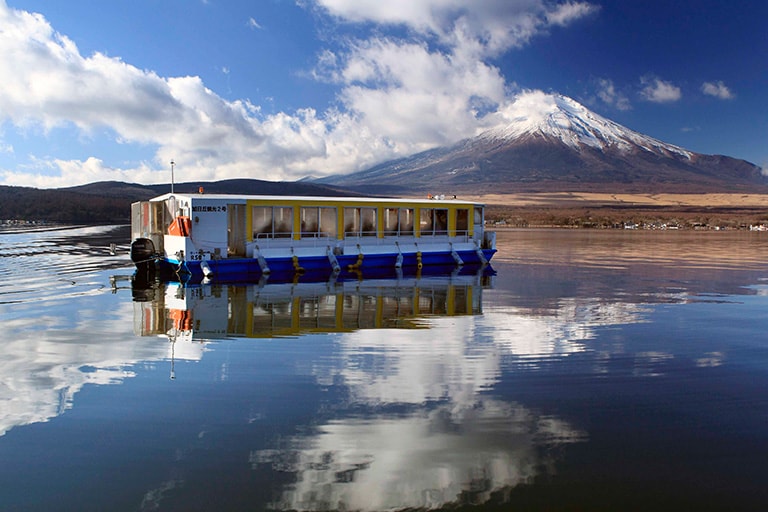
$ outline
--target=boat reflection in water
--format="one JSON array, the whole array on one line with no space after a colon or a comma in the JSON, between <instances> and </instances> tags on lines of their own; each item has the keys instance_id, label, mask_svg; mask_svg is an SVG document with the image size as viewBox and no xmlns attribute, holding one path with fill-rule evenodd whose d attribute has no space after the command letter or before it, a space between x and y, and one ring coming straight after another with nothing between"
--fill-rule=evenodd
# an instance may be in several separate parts
<instances>
[{"instance_id":1,"label":"boat reflection in water","mask_svg":"<svg viewBox=\"0 0 768 512\"><path fill-rule=\"evenodd\" d=\"M174 282L134 285L135 313L135 333L142 336L166 335L173 340L207 340L233 337L264 338L317 333L348 332L364 329L396 328L405 329L427 328L425 317L442 316L476 315L482 313L482 289L491 285L493 271L487 266L462 268L446 274L432 269L426 273L363 276L351 273L336 275L318 281L311 276L301 276L290 282L263 281L258 283L186 285Z\"/></svg>"}]
</instances>

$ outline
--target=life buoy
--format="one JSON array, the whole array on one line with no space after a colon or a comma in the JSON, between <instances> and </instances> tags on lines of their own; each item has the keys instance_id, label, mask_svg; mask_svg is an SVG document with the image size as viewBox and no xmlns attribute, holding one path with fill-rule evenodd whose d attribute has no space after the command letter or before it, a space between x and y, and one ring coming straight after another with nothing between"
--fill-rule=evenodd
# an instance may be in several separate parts
<instances>
[{"instance_id":1,"label":"life buoy","mask_svg":"<svg viewBox=\"0 0 768 512\"><path fill-rule=\"evenodd\" d=\"M189 237L191 233L191 221L189 217L185 216L177 216L173 221L168 228L168 233L171 235L178 236Z\"/></svg>"}]
</instances>

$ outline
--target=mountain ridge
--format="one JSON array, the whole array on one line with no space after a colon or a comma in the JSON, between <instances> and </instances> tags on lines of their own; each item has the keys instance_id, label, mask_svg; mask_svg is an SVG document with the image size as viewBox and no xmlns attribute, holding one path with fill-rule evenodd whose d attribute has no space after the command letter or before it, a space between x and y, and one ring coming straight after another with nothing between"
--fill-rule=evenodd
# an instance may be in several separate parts
<instances>
[{"instance_id":1,"label":"mountain ridge","mask_svg":"<svg viewBox=\"0 0 768 512\"><path fill-rule=\"evenodd\" d=\"M57 223L99 224L104 223L130 223L131 203L170 192L170 184L146 185L115 181L105 181L58 189L39 189L30 187L0 186L0 220L41 220ZM174 191L180 193L197 192L201 186L209 193L281 195L332 196L351 195L352 192L333 187L304 182L273 182L251 179L234 179L214 182L190 182L174 184Z\"/></svg>"}]
</instances>

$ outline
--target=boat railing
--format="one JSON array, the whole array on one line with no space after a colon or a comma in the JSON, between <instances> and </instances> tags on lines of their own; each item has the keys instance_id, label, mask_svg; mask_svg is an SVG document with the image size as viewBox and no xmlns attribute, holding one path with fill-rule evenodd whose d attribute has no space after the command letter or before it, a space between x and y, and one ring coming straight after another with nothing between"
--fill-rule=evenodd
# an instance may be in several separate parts
<instances>
[{"instance_id":1,"label":"boat railing","mask_svg":"<svg viewBox=\"0 0 768 512\"><path fill-rule=\"evenodd\" d=\"M427 239L444 240L448 239L455 242L464 242L469 241L471 237L468 230L456 231L454 236L449 235L448 231L443 230L430 233L421 232L419 238L422 239Z\"/></svg>"},{"instance_id":2,"label":"boat railing","mask_svg":"<svg viewBox=\"0 0 768 512\"><path fill-rule=\"evenodd\" d=\"M401 243L418 242L452 242L456 243L469 242L472 238L467 230L461 232L457 232L455 236L449 236L447 232L441 233L425 234L423 233L418 237L412 233L406 234L386 234L381 238L373 236L362 236L357 233L345 233L345 241L353 241L370 245L380 245L391 244L397 241Z\"/></svg>"},{"instance_id":3,"label":"boat railing","mask_svg":"<svg viewBox=\"0 0 768 512\"><path fill-rule=\"evenodd\" d=\"M457 232L455 236L449 236L446 232L430 233L423 233L418 237L412 233L404 234L386 234L380 238L374 230L370 232L344 232L344 241L350 243L358 243L362 245L382 245L391 244L397 241L401 243L436 242L448 242L461 243L471 241L472 237L468 231ZM310 247L318 247L335 245L337 241L335 237L328 233L313 233L302 233L299 240L292 239L292 233L259 233L254 235L254 242L263 248L272 247L284 247L300 245Z\"/></svg>"},{"instance_id":4,"label":"boat railing","mask_svg":"<svg viewBox=\"0 0 768 512\"><path fill-rule=\"evenodd\" d=\"M288 240L292 239L293 233L289 231L285 232L277 232L267 231L265 232L258 232L254 233L254 239L259 241L276 239L277 240Z\"/></svg>"},{"instance_id":5,"label":"boat railing","mask_svg":"<svg viewBox=\"0 0 768 512\"><path fill-rule=\"evenodd\" d=\"M300 236L300 240L302 241L319 242L312 245L327 245L336 240L336 235L325 232L301 232Z\"/></svg>"},{"instance_id":6,"label":"boat railing","mask_svg":"<svg viewBox=\"0 0 768 512\"><path fill-rule=\"evenodd\" d=\"M262 248L289 247L297 245L311 247L321 247L335 244L336 238L328 233L306 233L301 233L301 238L298 240L293 239L293 233L287 233L274 234L270 233L259 233L254 236L254 242Z\"/></svg>"},{"instance_id":7,"label":"boat railing","mask_svg":"<svg viewBox=\"0 0 768 512\"><path fill-rule=\"evenodd\" d=\"M370 231L349 231L344 233L344 239L351 239L372 240L376 240L378 233L374 230Z\"/></svg>"}]
</instances>

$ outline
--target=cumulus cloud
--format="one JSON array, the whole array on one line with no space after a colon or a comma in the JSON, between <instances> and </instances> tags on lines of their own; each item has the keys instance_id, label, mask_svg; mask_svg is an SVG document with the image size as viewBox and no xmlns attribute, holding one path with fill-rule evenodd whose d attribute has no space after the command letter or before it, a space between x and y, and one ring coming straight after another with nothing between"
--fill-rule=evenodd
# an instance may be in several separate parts
<instances>
[{"instance_id":1,"label":"cumulus cloud","mask_svg":"<svg viewBox=\"0 0 768 512\"><path fill-rule=\"evenodd\" d=\"M630 110L632 107L630 102L626 95L616 88L612 80L608 79L599 79L597 82L597 96L601 101L622 111Z\"/></svg>"},{"instance_id":2,"label":"cumulus cloud","mask_svg":"<svg viewBox=\"0 0 768 512\"><path fill-rule=\"evenodd\" d=\"M391 158L454 141L486 127L495 119L491 114L510 101L513 87L487 59L522 45L551 27L564 26L595 11L595 7L583 2L568 2L558 5L540 0L480 0L469 6L462 0L394 0L385 4L377 1L318 0L314 5L332 18L347 23L404 24L414 36L402 40L371 29L369 36L351 40L341 49L321 51L312 76L338 86L338 103L322 111L306 108L269 114L248 100L226 100L210 89L196 76L164 77L105 54L82 55L73 41L53 28L43 16L10 8L0 0L0 77L0 121L19 130L51 131L75 128L87 137L108 132L116 144L136 144L153 154L151 161L134 163L121 168L106 164L102 155L84 154L80 158L38 157L32 174L29 169L0 170L0 183L45 186L65 186L100 180L155 182L167 181L167 163L174 158L187 181L243 177L282 180L355 171ZM256 30L261 25L251 17L246 24ZM12 147L1 139L0 147Z\"/></svg>"},{"instance_id":3,"label":"cumulus cloud","mask_svg":"<svg viewBox=\"0 0 768 512\"><path fill-rule=\"evenodd\" d=\"M664 81L658 78L648 78L646 77L640 80L643 87L641 91L641 96L648 101L659 103L668 103L678 101L682 96L681 89L670 82Z\"/></svg>"},{"instance_id":4,"label":"cumulus cloud","mask_svg":"<svg viewBox=\"0 0 768 512\"><path fill-rule=\"evenodd\" d=\"M599 9L597 6L584 2L567 2L567 3L556 6L554 10L547 13L547 19L552 25L566 26L575 20L582 18L595 12Z\"/></svg>"},{"instance_id":5,"label":"cumulus cloud","mask_svg":"<svg viewBox=\"0 0 768 512\"><path fill-rule=\"evenodd\" d=\"M702 84L701 89L704 94L716 97L717 98L726 100L735 98L735 96L731 90L721 81L715 82L706 82Z\"/></svg>"},{"instance_id":6,"label":"cumulus cloud","mask_svg":"<svg viewBox=\"0 0 768 512\"><path fill-rule=\"evenodd\" d=\"M163 78L153 72L139 69L118 59L97 53L89 57L82 56L74 43L64 35L57 33L41 15L11 9L0 3L0 24L6 28L0 35L0 73L4 78L0 83L0 120L9 121L18 127L41 126L44 132L73 125L86 134L106 128L115 133L116 142L144 144L157 147L155 164L164 166L172 157L185 164L185 174L192 179L252 176L267 179L280 179L304 171L302 161L327 155L324 140L328 129L312 110L303 110L290 114L281 113L271 116L261 116L259 108L246 101L226 101L205 86L200 78L192 76ZM66 184L87 182L87 178L124 179L128 172L135 180L146 177L145 168L117 170L101 165L97 158L86 158L81 161L51 158L48 163L59 170L59 178L49 179L50 172L41 172L38 181ZM4 171L0 179L6 183L24 181L24 171ZM150 182L167 179L164 175L146 181ZM81 172L71 172L72 166L79 167Z\"/></svg>"},{"instance_id":7,"label":"cumulus cloud","mask_svg":"<svg viewBox=\"0 0 768 512\"><path fill-rule=\"evenodd\" d=\"M496 54L501 51L525 45L531 38L544 32L552 26L565 26L598 10L597 6L584 2L568 2L561 4L553 4L539 0L479 0L469 3L464 0L393 0L386 2L375 0L316 0L317 4L333 16L348 22L372 22L380 24L393 24L405 26L417 33L428 34L451 46L474 45L486 54Z\"/></svg>"},{"instance_id":8,"label":"cumulus cloud","mask_svg":"<svg viewBox=\"0 0 768 512\"><path fill-rule=\"evenodd\" d=\"M495 105L504 101L506 96L505 81L498 69L466 55L432 52L423 44L405 44L389 40L377 39L359 44L345 57L337 75L344 88L340 97L348 110L359 114L366 125L373 126L374 119L377 132L389 140L410 146L402 148L407 151L419 149L423 146L445 143L470 134L478 123L478 111L473 108L473 101L481 99L486 103ZM444 123L449 118L452 123Z\"/></svg>"}]
</instances>

